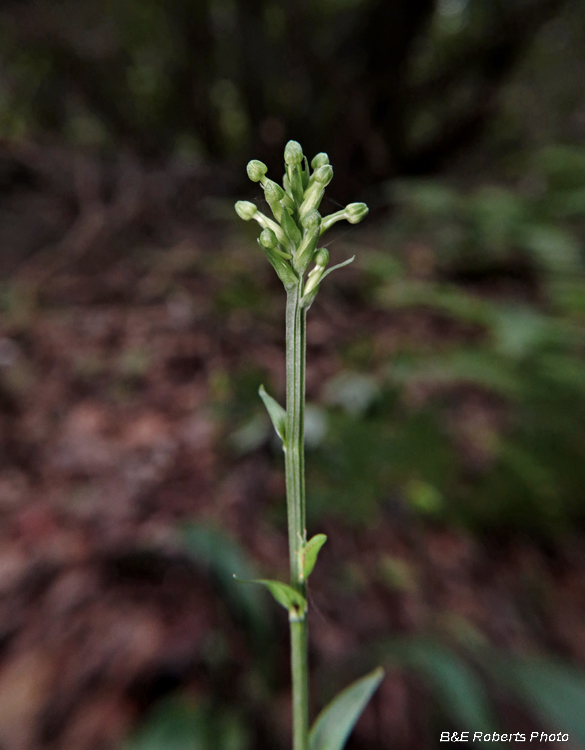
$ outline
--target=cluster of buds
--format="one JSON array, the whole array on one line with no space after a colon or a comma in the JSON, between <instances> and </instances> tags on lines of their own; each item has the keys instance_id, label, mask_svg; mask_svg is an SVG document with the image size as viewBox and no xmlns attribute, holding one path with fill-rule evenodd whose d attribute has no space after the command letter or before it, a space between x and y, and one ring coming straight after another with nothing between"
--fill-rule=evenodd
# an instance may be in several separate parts
<instances>
[{"instance_id":1,"label":"cluster of buds","mask_svg":"<svg viewBox=\"0 0 585 750\"><path fill-rule=\"evenodd\" d=\"M239 201L234 205L239 217L247 221L254 219L262 228L258 243L287 289L302 285L302 296L306 306L311 303L323 278L330 272L354 259L325 270L329 260L329 252L324 248L317 248L318 241L325 231L341 219L354 224L359 222L369 213L365 203L352 203L342 210L322 218L318 210L326 188L333 178L333 172L327 153L319 153L312 159L310 167L299 143L291 140L286 145L284 155L286 170L283 179L283 187L268 178L266 165L258 160L251 160L246 168L250 179L261 184L266 199L274 218L270 218L261 212L253 202ZM304 282L304 275L312 261L315 265Z\"/></svg>"}]
</instances>

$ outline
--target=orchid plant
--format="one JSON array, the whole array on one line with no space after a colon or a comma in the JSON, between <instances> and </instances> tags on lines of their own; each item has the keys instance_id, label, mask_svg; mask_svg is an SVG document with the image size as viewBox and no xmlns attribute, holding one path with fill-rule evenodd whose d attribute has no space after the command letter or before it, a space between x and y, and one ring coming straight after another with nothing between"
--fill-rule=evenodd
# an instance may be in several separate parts
<instances>
[{"instance_id":1,"label":"orchid plant","mask_svg":"<svg viewBox=\"0 0 585 750\"><path fill-rule=\"evenodd\" d=\"M261 185L273 219L261 212L254 203L239 200L235 205L236 212L244 221L254 220L263 228L257 242L282 282L287 293L286 316L286 410L261 387L259 392L282 444L285 462L290 572L290 584L272 580L258 580L288 612L290 625L292 686L293 750L341 750L355 723L383 677L383 669L376 669L344 690L321 712L309 731L308 607L307 602L307 583L327 536L321 533L307 539L305 506L304 433L306 338L306 316L324 278L333 271L351 263L354 258L329 268L329 253L325 247L318 247L320 239L330 227L343 219L355 225L367 215L368 207L363 203L352 203L325 218L318 211L326 188L334 176L327 153L318 153L309 164L298 141L289 141L284 150L285 172L282 186L267 178L267 166L258 160L251 160L247 167L248 178Z\"/></svg>"}]
</instances>

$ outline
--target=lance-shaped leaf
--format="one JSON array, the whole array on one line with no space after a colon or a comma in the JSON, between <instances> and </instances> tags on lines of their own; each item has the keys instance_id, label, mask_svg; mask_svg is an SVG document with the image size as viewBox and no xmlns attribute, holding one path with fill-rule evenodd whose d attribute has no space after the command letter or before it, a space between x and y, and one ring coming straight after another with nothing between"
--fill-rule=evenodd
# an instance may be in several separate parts
<instances>
[{"instance_id":1,"label":"lance-shaped leaf","mask_svg":"<svg viewBox=\"0 0 585 750\"><path fill-rule=\"evenodd\" d=\"M298 282L298 277L288 263L279 256L273 253L270 249L266 248L259 242L259 244L266 257L273 267L286 289L293 288Z\"/></svg>"},{"instance_id":2,"label":"lance-shaped leaf","mask_svg":"<svg viewBox=\"0 0 585 750\"><path fill-rule=\"evenodd\" d=\"M243 580L234 575L234 579L240 583L253 584L259 584L265 586L270 592L275 600L289 612L289 615L296 616L300 615L303 616L307 609L307 602L304 596L292 587L285 583L273 580L263 579Z\"/></svg>"},{"instance_id":3,"label":"lance-shaped leaf","mask_svg":"<svg viewBox=\"0 0 585 750\"><path fill-rule=\"evenodd\" d=\"M333 271L337 270L350 264L354 261L355 255L345 261L334 266L326 270L321 278L321 281L328 275Z\"/></svg>"},{"instance_id":4,"label":"lance-shaped leaf","mask_svg":"<svg viewBox=\"0 0 585 750\"><path fill-rule=\"evenodd\" d=\"M286 421L286 412L278 402L267 393L263 385L259 386L259 394L268 412L276 432L284 443L285 439Z\"/></svg>"},{"instance_id":5,"label":"lance-shaped leaf","mask_svg":"<svg viewBox=\"0 0 585 750\"><path fill-rule=\"evenodd\" d=\"M283 205L280 219L281 225L285 233L295 248L297 248L301 242L302 237L301 232L297 225L284 206Z\"/></svg>"},{"instance_id":6,"label":"lance-shaped leaf","mask_svg":"<svg viewBox=\"0 0 585 750\"><path fill-rule=\"evenodd\" d=\"M342 691L318 716L310 732L308 750L342 750L349 735L371 697L384 677L384 672L383 668L377 668Z\"/></svg>"},{"instance_id":7,"label":"lance-shaped leaf","mask_svg":"<svg viewBox=\"0 0 585 750\"><path fill-rule=\"evenodd\" d=\"M332 267L321 273L316 273L314 277L309 277L305 286L304 293L301 303L304 308L308 309L312 303L318 290L319 286L324 278L333 271L348 265L353 262L356 256L352 256L351 258L343 262Z\"/></svg>"},{"instance_id":8,"label":"lance-shaped leaf","mask_svg":"<svg viewBox=\"0 0 585 750\"><path fill-rule=\"evenodd\" d=\"M325 534L317 534L310 539L306 544L304 544L300 552L301 556L301 565L300 567L303 580L307 580L314 568L316 563L319 551L328 538Z\"/></svg>"}]
</instances>

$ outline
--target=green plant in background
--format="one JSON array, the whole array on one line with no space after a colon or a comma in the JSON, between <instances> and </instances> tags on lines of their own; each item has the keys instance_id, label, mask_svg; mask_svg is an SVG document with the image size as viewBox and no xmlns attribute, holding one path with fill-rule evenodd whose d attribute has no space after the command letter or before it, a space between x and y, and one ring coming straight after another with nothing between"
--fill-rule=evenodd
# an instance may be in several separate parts
<instances>
[{"instance_id":1,"label":"green plant in background","mask_svg":"<svg viewBox=\"0 0 585 750\"><path fill-rule=\"evenodd\" d=\"M371 293L373 304L389 311L399 326L404 313L439 323L450 335L420 342L405 336L393 351L391 360L378 362L351 377L363 392L365 376L378 388L378 396L355 414L348 399L349 372L344 373L345 385L326 400L337 409L327 415L329 430L308 468L314 489L313 511L335 513L351 504L353 519L370 518L375 506L389 496L397 496L427 515L474 528L503 527L553 536L584 518L585 453L583 446L585 415L585 277L585 149L573 146L551 146L527 157L517 187L490 185L463 192L436 180L403 181L392 185L392 198L397 209L386 232L386 250L361 254L360 262L370 280L362 287ZM499 416L476 436L482 461L470 469L455 442L448 439L448 422L467 389ZM416 407L409 406L399 395L401 391L428 394ZM351 494L361 483L360 503L350 503Z\"/></svg>"},{"instance_id":2,"label":"green plant in background","mask_svg":"<svg viewBox=\"0 0 585 750\"><path fill-rule=\"evenodd\" d=\"M254 219L263 229L257 242L284 285L287 294L286 317L286 411L261 386L260 394L283 446L285 461L290 570L290 585L278 581L258 580L289 613L291 648L293 731L293 750L340 750L358 717L382 678L383 672L378 668L341 693L319 716L309 735L309 693L308 664L307 581L315 565L320 548L327 538L319 533L308 541L306 527L304 445L306 316L323 279L332 271L350 263L353 258L327 269L330 255L325 247L318 248L319 239L327 229L342 219L356 224L366 216L368 209L364 203L354 203L323 219L318 210L326 188L334 174L326 153L316 154L311 163L311 169L299 143L289 140L284 153L286 171L282 187L266 177L267 166L256 160L249 162L247 172L252 181L261 183L274 219L264 215L252 202L238 201L235 206L238 215L246 221Z\"/></svg>"}]
</instances>

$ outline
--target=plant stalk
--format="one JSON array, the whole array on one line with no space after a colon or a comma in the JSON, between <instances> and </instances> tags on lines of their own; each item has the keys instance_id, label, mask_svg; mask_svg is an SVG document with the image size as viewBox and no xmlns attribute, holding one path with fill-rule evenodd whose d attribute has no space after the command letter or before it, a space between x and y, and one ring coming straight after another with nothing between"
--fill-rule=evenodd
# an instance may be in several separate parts
<instances>
[{"instance_id":1,"label":"plant stalk","mask_svg":"<svg viewBox=\"0 0 585 750\"><path fill-rule=\"evenodd\" d=\"M301 549L306 541L304 449L305 366L306 356L306 311L301 305L302 283L287 290L286 322L286 412L285 466L291 585L306 598L306 583L303 578ZM308 642L307 612L303 612L290 619L293 722L293 750L307 750L309 725Z\"/></svg>"}]
</instances>

